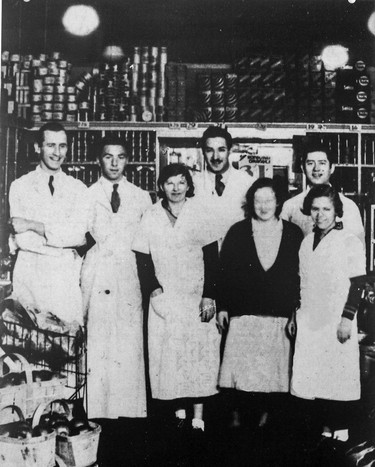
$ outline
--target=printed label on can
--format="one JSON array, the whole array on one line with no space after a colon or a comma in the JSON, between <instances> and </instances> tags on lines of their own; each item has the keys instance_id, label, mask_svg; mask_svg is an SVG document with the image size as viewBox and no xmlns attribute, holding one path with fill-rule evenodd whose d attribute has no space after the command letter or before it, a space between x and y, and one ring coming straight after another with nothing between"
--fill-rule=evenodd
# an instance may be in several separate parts
<instances>
[{"instance_id":1,"label":"printed label on can","mask_svg":"<svg viewBox=\"0 0 375 467\"><path fill-rule=\"evenodd\" d=\"M53 94L43 94L43 101L46 102L52 102L53 100Z\"/></svg>"}]
</instances>

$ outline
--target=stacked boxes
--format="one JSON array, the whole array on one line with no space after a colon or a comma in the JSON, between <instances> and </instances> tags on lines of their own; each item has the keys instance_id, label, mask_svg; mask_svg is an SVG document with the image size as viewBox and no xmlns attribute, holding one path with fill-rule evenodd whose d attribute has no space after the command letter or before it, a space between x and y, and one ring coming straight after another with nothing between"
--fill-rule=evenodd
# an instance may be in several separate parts
<instances>
[{"instance_id":1,"label":"stacked boxes","mask_svg":"<svg viewBox=\"0 0 375 467\"><path fill-rule=\"evenodd\" d=\"M345 123L347 122L370 123L371 101L371 85L369 76L367 72L365 63L361 60L357 60L353 66L348 65L338 71L337 82L337 94L336 98L337 112L337 121Z\"/></svg>"},{"instance_id":2,"label":"stacked boxes","mask_svg":"<svg viewBox=\"0 0 375 467\"><path fill-rule=\"evenodd\" d=\"M182 64L169 63L166 67L167 87L168 90L167 97L168 121L185 121L186 117L186 96L187 84L186 80L187 76L187 69L186 65Z\"/></svg>"},{"instance_id":3,"label":"stacked boxes","mask_svg":"<svg viewBox=\"0 0 375 467\"><path fill-rule=\"evenodd\" d=\"M197 85L198 93L197 97L198 107L193 113L193 121L233 122L237 120L238 106L238 98L237 85L238 79L236 73L214 73L210 74L197 74Z\"/></svg>"},{"instance_id":4,"label":"stacked boxes","mask_svg":"<svg viewBox=\"0 0 375 467\"><path fill-rule=\"evenodd\" d=\"M238 76L238 101L239 105L238 120L246 122L263 121L283 121L285 112L285 74L282 57L276 56L251 55L246 57L242 57L234 63L234 68Z\"/></svg>"}]
</instances>

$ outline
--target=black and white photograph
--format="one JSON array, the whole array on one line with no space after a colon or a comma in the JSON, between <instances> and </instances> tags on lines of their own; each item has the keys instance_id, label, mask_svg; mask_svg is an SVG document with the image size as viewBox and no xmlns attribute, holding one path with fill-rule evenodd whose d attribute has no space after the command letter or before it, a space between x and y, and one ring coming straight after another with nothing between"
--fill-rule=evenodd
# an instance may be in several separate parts
<instances>
[{"instance_id":1,"label":"black and white photograph","mask_svg":"<svg viewBox=\"0 0 375 467\"><path fill-rule=\"evenodd\" d=\"M2 0L0 4L1 88L0 109L0 467L375 467L375 0Z\"/></svg>"}]
</instances>

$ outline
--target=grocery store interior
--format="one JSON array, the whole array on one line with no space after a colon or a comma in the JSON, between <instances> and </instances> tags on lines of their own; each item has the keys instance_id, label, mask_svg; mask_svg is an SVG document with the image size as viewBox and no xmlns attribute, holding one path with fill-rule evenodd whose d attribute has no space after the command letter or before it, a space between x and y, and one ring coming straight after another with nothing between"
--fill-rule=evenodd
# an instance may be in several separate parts
<instances>
[{"instance_id":1,"label":"grocery store interior","mask_svg":"<svg viewBox=\"0 0 375 467\"><path fill-rule=\"evenodd\" d=\"M195 172L205 171L205 162L199 141L209 125L228 129L233 138L230 162L256 177L278 178L286 196L290 198L306 189L306 178L301 167L302 147L306 140L313 137L330 148L336 168L330 181L335 189L356 203L364 225L367 273L372 276L375 256L375 0L81 0L2 0L1 7L0 225L0 409L22 399L22 387L33 383L2 385L7 353L21 354L29 360L25 365L41 373L38 382L43 381L43 370L51 373L40 397L34 393L23 408L27 419L40 404L63 398L72 399L62 407L81 413L87 406L85 334L77 331L58 340L57 335L31 329L16 320L16 303L10 304L15 259L9 248L9 190L13 181L35 169L39 161L34 146L38 129L47 122L58 121L65 128L70 145L61 170L90 187L101 177L96 153L102 137L115 134L125 139L132 151L125 173L127 180L149 192L154 204L157 200L157 178L168 163L184 163ZM275 417L261 427L256 399L245 410L244 423L233 425L233 399L223 391L205 401L205 430L203 434L176 427L171 419L175 402L151 399L150 377L146 376L148 418L119 418L114 425L103 420L101 435L92 429L93 452L79 464L62 456L51 463L18 464L53 467L166 466L330 467L375 465L375 308L372 300L360 324L361 395L350 448L339 440L315 440L308 429L301 431L301 408L290 395L278 402ZM0 465L16 467L3 461L13 448L3 442L2 416L0 411ZM65 378L52 377L56 354ZM22 359L14 362L19 371L28 373ZM57 352L51 360L47 354L52 346ZM147 322L142 332L147 337Z\"/></svg>"}]
</instances>

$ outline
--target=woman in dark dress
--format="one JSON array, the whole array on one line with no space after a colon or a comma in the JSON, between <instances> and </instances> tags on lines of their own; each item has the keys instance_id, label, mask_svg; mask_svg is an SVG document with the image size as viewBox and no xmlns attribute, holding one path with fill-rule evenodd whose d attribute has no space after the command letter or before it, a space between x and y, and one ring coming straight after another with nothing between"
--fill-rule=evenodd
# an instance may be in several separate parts
<instances>
[{"instance_id":1,"label":"woman in dark dress","mask_svg":"<svg viewBox=\"0 0 375 467\"><path fill-rule=\"evenodd\" d=\"M299 304L299 271L298 251L304 235L296 225L279 219L282 206L281 194L275 182L269 178L263 178L256 181L248 191L246 197L246 219L232 226L224 241L221 253L221 275L218 288L220 292L218 324L221 329L229 327L219 379L220 388L234 388L248 407L255 401L255 394L262 394L261 398L256 398L256 406L261 409L260 426L264 425L275 401L281 398L268 395L289 392L291 365L291 346L286 330L288 321L292 316Z\"/></svg>"}]
</instances>

